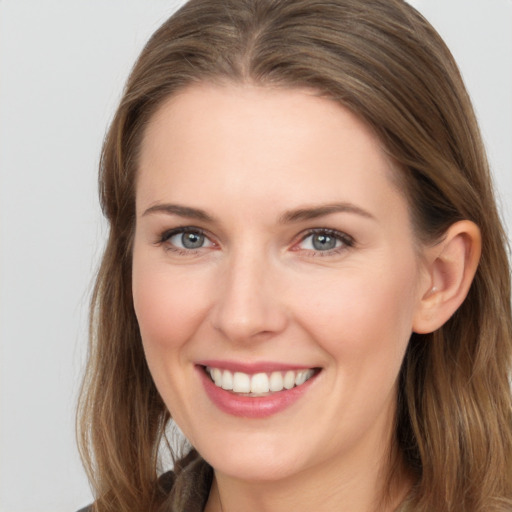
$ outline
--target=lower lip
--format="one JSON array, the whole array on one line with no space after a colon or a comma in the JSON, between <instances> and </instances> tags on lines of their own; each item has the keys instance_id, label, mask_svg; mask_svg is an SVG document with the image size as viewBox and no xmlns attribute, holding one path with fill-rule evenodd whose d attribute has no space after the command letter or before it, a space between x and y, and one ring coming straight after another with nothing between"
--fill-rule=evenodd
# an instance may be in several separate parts
<instances>
[{"instance_id":1,"label":"lower lip","mask_svg":"<svg viewBox=\"0 0 512 512\"><path fill-rule=\"evenodd\" d=\"M254 397L239 395L216 386L205 372L204 367L199 366L198 369L206 392L211 401L222 411L234 416L250 418L265 418L280 412L291 406L300 399L311 386L318 374L316 374L301 385L288 390L284 390L270 394L266 396Z\"/></svg>"}]
</instances>

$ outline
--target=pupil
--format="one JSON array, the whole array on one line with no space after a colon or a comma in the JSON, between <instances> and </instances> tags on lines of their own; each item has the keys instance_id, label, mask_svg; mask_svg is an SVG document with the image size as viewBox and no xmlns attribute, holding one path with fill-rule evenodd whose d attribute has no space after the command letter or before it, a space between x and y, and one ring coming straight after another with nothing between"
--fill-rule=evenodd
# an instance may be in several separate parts
<instances>
[{"instance_id":1,"label":"pupil","mask_svg":"<svg viewBox=\"0 0 512 512\"><path fill-rule=\"evenodd\" d=\"M203 244L204 240L204 235L196 233L184 233L182 236L182 243L185 248L190 249L200 248Z\"/></svg>"},{"instance_id":2,"label":"pupil","mask_svg":"<svg viewBox=\"0 0 512 512\"><path fill-rule=\"evenodd\" d=\"M329 250L335 248L336 244L336 239L331 236L323 234L313 236L313 247L317 250Z\"/></svg>"}]
</instances>

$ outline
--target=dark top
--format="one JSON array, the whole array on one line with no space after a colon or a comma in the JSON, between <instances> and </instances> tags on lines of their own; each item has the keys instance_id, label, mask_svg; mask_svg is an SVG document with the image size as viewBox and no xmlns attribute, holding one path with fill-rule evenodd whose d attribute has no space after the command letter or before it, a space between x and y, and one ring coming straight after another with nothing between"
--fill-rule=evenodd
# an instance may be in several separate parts
<instances>
[{"instance_id":1,"label":"dark top","mask_svg":"<svg viewBox=\"0 0 512 512\"><path fill-rule=\"evenodd\" d=\"M168 495L166 499L159 509L166 512L203 512L205 506L208 498L213 476L213 470L199 455L194 449L188 455L176 463L174 471L170 471L160 476L158 483ZM76 512L93 512L92 504Z\"/></svg>"}]
</instances>

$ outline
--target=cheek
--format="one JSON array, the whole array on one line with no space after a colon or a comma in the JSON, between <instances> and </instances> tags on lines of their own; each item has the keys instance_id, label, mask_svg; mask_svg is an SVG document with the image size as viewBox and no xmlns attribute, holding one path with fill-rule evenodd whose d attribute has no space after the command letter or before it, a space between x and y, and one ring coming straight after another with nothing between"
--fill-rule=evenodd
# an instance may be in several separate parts
<instances>
[{"instance_id":1,"label":"cheek","mask_svg":"<svg viewBox=\"0 0 512 512\"><path fill-rule=\"evenodd\" d=\"M184 272L175 271L166 265L158 265L153 262L148 264L134 254L133 271L133 294L134 306L144 346L147 354L153 350L173 350L190 338L196 327L203 317L207 305L200 299L209 296L198 284L200 280L183 276Z\"/></svg>"},{"instance_id":2,"label":"cheek","mask_svg":"<svg viewBox=\"0 0 512 512\"><path fill-rule=\"evenodd\" d=\"M132 285L134 308L138 322L147 363L156 386L175 421L181 425L186 425L185 418L194 416L189 405L194 402L187 399L191 391L186 384L190 379L191 367L187 358L187 351L183 349L203 320L208 307L201 299L210 296L205 291L204 280L191 279L189 274L172 267L151 255L145 259L141 253L134 250Z\"/></svg>"},{"instance_id":3,"label":"cheek","mask_svg":"<svg viewBox=\"0 0 512 512\"><path fill-rule=\"evenodd\" d=\"M316 339L318 344L338 362L350 361L350 371L359 372L361 365L371 362L380 365L387 360L395 368L399 368L412 328L415 300L415 265L411 262L406 266L387 267L386 272L358 269L352 269L313 288L308 287L308 293L299 298L302 310L298 315L302 320L303 327Z\"/></svg>"}]
</instances>

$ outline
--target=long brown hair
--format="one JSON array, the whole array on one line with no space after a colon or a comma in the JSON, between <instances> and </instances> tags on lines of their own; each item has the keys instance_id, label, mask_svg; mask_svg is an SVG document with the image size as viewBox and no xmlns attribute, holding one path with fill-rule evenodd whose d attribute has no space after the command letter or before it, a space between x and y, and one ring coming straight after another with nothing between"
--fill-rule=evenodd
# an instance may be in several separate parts
<instances>
[{"instance_id":1,"label":"long brown hair","mask_svg":"<svg viewBox=\"0 0 512 512\"><path fill-rule=\"evenodd\" d=\"M177 91L198 82L251 83L264 86L311 88L349 108L373 128L400 171L399 179L410 206L418 239L432 243L454 222L467 218L479 226L484 241L480 264L466 300L452 318L433 334L412 334L400 376L396 436L396 444L417 481L409 506L417 512L512 510L512 412L509 379L512 344L510 274L505 237L496 208L486 158L475 116L456 64L441 38L423 17L402 0L190 0L151 37L134 67L103 147L99 179L101 204L111 229L92 298L90 353L79 409L79 435L84 462L97 497L97 512L156 510L167 498L157 481L159 451L170 416L156 390L146 364L131 296L131 249L135 220L135 188L138 152L145 125L164 100Z\"/></svg>"}]
</instances>

